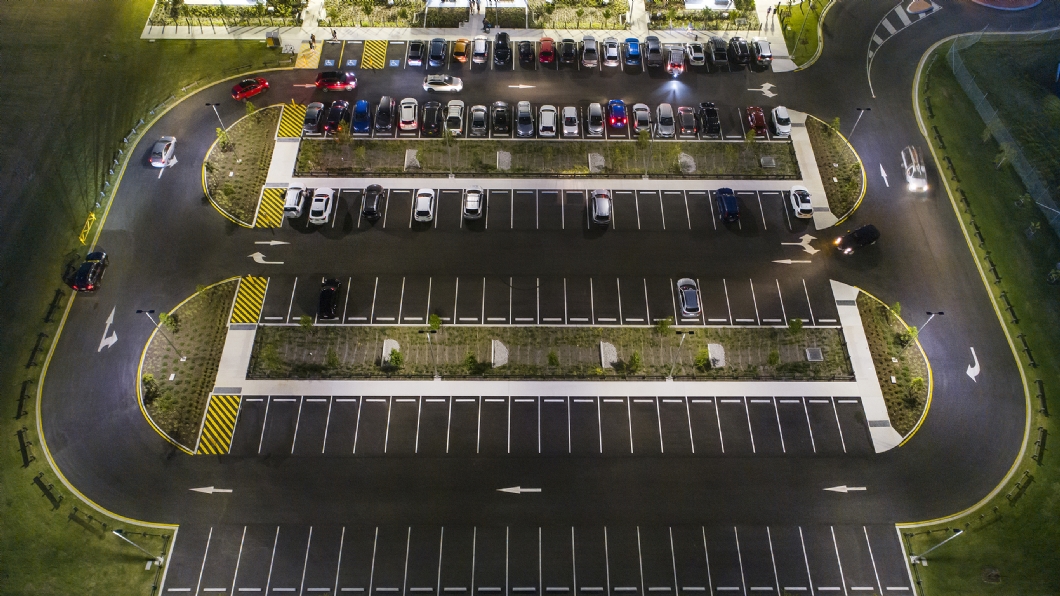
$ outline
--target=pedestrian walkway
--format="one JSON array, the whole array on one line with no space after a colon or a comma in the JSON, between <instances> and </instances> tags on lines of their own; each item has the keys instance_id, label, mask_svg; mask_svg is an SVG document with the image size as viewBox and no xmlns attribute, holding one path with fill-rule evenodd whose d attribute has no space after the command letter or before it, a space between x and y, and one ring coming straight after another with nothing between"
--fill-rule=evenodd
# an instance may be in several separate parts
<instances>
[{"instance_id":1,"label":"pedestrian walkway","mask_svg":"<svg viewBox=\"0 0 1060 596\"><path fill-rule=\"evenodd\" d=\"M230 324L256 324L260 314L267 286L268 279L264 277L246 276L240 280L239 287L235 298L230 320Z\"/></svg>"},{"instance_id":2,"label":"pedestrian walkway","mask_svg":"<svg viewBox=\"0 0 1060 596\"><path fill-rule=\"evenodd\" d=\"M221 455L228 453L234 429L236 424L241 398L237 395L213 395L210 399L197 447L196 454Z\"/></svg>"},{"instance_id":3,"label":"pedestrian walkway","mask_svg":"<svg viewBox=\"0 0 1060 596\"><path fill-rule=\"evenodd\" d=\"M791 139L803 178L801 182L810 192L815 227L819 230L833 226L838 221L838 217L830 210L820 173L806 127L807 114L799 111L789 109L789 116L791 120Z\"/></svg>"}]
</instances>

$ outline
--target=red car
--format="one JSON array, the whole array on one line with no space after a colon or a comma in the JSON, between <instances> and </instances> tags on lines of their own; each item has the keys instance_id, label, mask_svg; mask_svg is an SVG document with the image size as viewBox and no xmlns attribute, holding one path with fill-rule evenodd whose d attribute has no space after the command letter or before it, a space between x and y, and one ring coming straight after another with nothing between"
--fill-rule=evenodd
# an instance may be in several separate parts
<instances>
[{"instance_id":1,"label":"red car","mask_svg":"<svg viewBox=\"0 0 1060 596\"><path fill-rule=\"evenodd\" d=\"M357 78L355 73L347 71L326 71L318 74L315 83L316 87L324 91L344 90L349 91L355 89L357 84Z\"/></svg>"},{"instance_id":2,"label":"red car","mask_svg":"<svg viewBox=\"0 0 1060 596\"><path fill-rule=\"evenodd\" d=\"M547 37L540 38L539 62L543 64L550 64L554 62L555 58L555 54L554 39Z\"/></svg>"},{"instance_id":3,"label":"red car","mask_svg":"<svg viewBox=\"0 0 1060 596\"><path fill-rule=\"evenodd\" d=\"M748 126L754 130L756 135L761 136L767 136L767 125L763 110L760 107L752 106L746 109Z\"/></svg>"},{"instance_id":4,"label":"red car","mask_svg":"<svg viewBox=\"0 0 1060 596\"><path fill-rule=\"evenodd\" d=\"M232 89L232 97L236 100L245 100L264 92L269 89L269 83L264 77L253 78L245 79L236 84Z\"/></svg>"}]
</instances>

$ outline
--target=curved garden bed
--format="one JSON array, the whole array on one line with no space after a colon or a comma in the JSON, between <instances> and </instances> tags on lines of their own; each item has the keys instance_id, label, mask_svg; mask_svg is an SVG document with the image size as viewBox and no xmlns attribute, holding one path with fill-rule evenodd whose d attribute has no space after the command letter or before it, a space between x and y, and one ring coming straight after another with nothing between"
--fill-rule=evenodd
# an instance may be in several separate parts
<instances>
[{"instance_id":1,"label":"curved garden bed","mask_svg":"<svg viewBox=\"0 0 1060 596\"><path fill-rule=\"evenodd\" d=\"M848 218L860 204L866 192L866 178L862 163L856 152L843 135L832 126L809 114L806 120L806 126L831 212L838 218L838 224Z\"/></svg>"},{"instance_id":2,"label":"curved garden bed","mask_svg":"<svg viewBox=\"0 0 1060 596\"><path fill-rule=\"evenodd\" d=\"M270 166L275 143L275 134L282 111L281 106L272 106L251 112L228 128L211 147L204 163L207 196L213 205L224 215L238 224L248 227L252 225L260 196Z\"/></svg>"}]
</instances>

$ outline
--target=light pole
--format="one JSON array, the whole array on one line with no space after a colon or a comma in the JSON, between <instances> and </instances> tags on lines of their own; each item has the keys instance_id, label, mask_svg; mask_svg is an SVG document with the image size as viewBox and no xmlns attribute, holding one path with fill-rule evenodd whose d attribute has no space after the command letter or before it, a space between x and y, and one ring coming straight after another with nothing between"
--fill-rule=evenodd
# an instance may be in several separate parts
<instances>
[{"instance_id":1,"label":"light pole","mask_svg":"<svg viewBox=\"0 0 1060 596\"><path fill-rule=\"evenodd\" d=\"M186 361L186 356L184 356L171 340L166 332L162 329L160 324L150 315L156 311L152 310L141 310L137 309L136 314L145 314L156 328L160 330L167 341L180 357L180 361L182 362Z\"/></svg>"},{"instance_id":2,"label":"light pole","mask_svg":"<svg viewBox=\"0 0 1060 596\"><path fill-rule=\"evenodd\" d=\"M935 312L927 311L926 313L929 317L927 321L919 328L918 333L923 331L923 330L931 321L935 316L940 316L944 315L944 311L939 311Z\"/></svg>"},{"instance_id":3,"label":"light pole","mask_svg":"<svg viewBox=\"0 0 1060 596\"><path fill-rule=\"evenodd\" d=\"M960 529L954 529L954 534L921 554L917 555L910 555L910 564L927 564L925 559L926 555L950 541L956 538L964 533L964 531Z\"/></svg>"},{"instance_id":4,"label":"light pole","mask_svg":"<svg viewBox=\"0 0 1060 596\"><path fill-rule=\"evenodd\" d=\"M676 334L681 337L678 348L678 352L679 352L687 335L692 335L696 332L693 330L688 331L676 331ZM674 371L676 367L676 354L675 354L670 372L668 376L667 375L667 380L672 380L673 378Z\"/></svg>"},{"instance_id":5,"label":"light pole","mask_svg":"<svg viewBox=\"0 0 1060 596\"><path fill-rule=\"evenodd\" d=\"M419 330L418 333L422 334L426 334L428 342L432 360L434 367L434 380L441 380L441 377L438 372L436 356L433 350L433 343L430 337L438 331L430 328L429 330Z\"/></svg>"},{"instance_id":6,"label":"light pole","mask_svg":"<svg viewBox=\"0 0 1060 596\"><path fill-rule=\"evenodd\" d=\"M871 108L860 108L855 108L860 112L854 126L851 131L847 138L849 140L852 136L860 120L866 111L871 111Z\"/></svg>"},{"instance_id":7,"label":"light pole","mask_svg":"<svg viewBox=\"0 0 1060 596\"><path fill-rule=\"evenodd\" d=\"M218 120L220 124L222 129L226 129L220 117L216 106L222 105L219 103L206 103L205 105L208 107L212 107Z\"/></svg>"},{"instance_id":8,"label":"light pole","mask_svg":"<svg viewBox=\"0 0 1060 596\"><path fill-rule=\"evenodd\" d=\"M118 537L136 548L149 556L157 565L161 565L163 562L162 557L154 555L149 551L134 542L125 536L124 535L124 531L120 529L116 529L111 532Z\"/></svg>"},{"instance_id":9,"label":"light pole","mask_svg":"<svg viewBox=\"0 0 1060 596\"><path fill-rule=\"evenodd\" d=\"M796 52L802 37L806 24L807 20L805 16L805 10L802 11L803 17L803 21L802 26L798 35L792 52ZM812 0L809 3L809 7L811 11L814 9ZM790 0L789 2L789 8L791 5Z\"/></svg>"}]
</instances>

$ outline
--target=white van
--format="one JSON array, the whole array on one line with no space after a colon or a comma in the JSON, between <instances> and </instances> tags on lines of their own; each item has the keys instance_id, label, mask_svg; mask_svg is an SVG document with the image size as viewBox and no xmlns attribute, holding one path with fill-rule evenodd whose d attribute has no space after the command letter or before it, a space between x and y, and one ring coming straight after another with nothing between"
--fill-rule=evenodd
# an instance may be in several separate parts
<instances>
[{"instance_id":1,"label":"white van","mask_svg":"<svg viewBox=\"0 0 1060 596\"><path fill-rule=\"evenodd\" d=\"M284 216L288 218L297 218L302 215L306 190L304 186L299 184L293 184L288 187L286 194L286 198L284 208Z\"/></svg>"}]
</instances>

